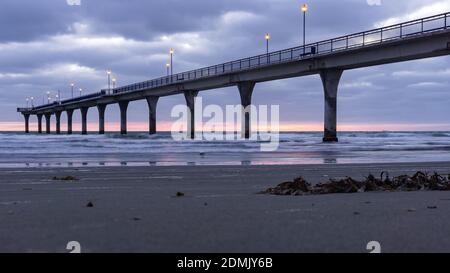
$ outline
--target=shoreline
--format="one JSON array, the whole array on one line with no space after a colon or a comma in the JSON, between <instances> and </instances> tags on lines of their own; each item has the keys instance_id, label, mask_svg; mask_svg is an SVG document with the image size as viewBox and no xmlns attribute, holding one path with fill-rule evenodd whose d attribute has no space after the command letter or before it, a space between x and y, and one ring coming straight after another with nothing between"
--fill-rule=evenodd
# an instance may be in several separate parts
<instances>
[{"instance_id":1,"label":"shoreline","mask_svg":"<svg viewBox=\"0 0 450 273\"><path fill-rule=\"evenodd\" d=\"M369 241L379 241L383 252L450 252L450 242L447 231L450 224L450 192L388 192L320 195L316 196L273 196L256 194L261 191L301 175L310 182L317 183L333 178L349 176L362 178L371 172L376 176L382 171L389 171L390 175L411 174L417 171L437 172L450 175L450 162L425 162L421 163L408 163L250 166L106 167L0 169L0 216L5 220L0 222L0 252L68 252L65 248L68 241L79 241L83 252L214 252L255 252L259 253L326 252L367 252L366 245ZM54 181L52 177L74 176L77 181ZM182 192L184 196L176 198L177 192ZM88 202L92 202L93 207L87 207Z\"/></svg>"},{"instance_id":2,"label":"shoreline","mask_svg":"<svg viewBox=\"0 0 450 273\"><path fill-rule=\"evenodd\" d=\"M57 154L48 154L44 156L36 154L29 155L12 155L11 157L0 159L0 170L15 169L42 168L104 168L127 167L179 167L210 166L214 167L227 166L231 167L236 166L278 166L289 165L287 166L333 165L372 164L376 165L385 164L402 164L406 163L417 164L428 164L426 163L439 164L445 162L450 162L450 160L440 158L432 159L433 155L426 156L423 153L420 158L407 160L403 157L399 159L395 159L394 153L391 158L382 158L383 153L377 157L363 159L363 155L359 156L342 156L338 158L330 155L322 155L322 158L315 155L310 156L306 153L297 152L239 153L216 153L212 152L206 153L201 153L191 152L189 153L149 154L145 153L139 154L132 153L128 154L121 153L101 154L73 154L67 155ZM423 160L426 158L430 158L430 160ZM417 152L411 152L412 155Z\"/></svg>"}]
</instances>

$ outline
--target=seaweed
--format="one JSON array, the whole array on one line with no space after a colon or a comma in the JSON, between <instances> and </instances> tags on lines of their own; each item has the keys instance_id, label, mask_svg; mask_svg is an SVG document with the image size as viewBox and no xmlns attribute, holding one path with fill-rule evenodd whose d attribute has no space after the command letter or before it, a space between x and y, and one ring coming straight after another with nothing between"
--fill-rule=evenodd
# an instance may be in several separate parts
<instances>
[{"instance_id":1,"label":"seaweed","mask_svg":"<svg viewBox=\"0 0 450 273\"><path fill-rule=\"evenodd\" d=\"M58 177L57 178L56 176L52 178L52 180L57 181L76 181L79 179L77 178L72 176Z\"/></svg>"},{"instance_id":2,"label":"seaweed","mask_svg":"<svg viewBox=\"0 0 450 273\"><path fill-rule=\"evenodd\" d=\"M340 193L376 192L397 191L450 191L450 175L446 176L435 173L431 175L420 171L411 176L407 175L402 175L390 178L388 172L382 172L380 178L376 178L373 174L369 174L363 181L358 181L350 177L339 179L330 179L329 181L312 186L301 176L296 178L292 181L284 182L275 187L261 192L262 194L283 195L314 195Z\"/></svg>"}]
</instances>

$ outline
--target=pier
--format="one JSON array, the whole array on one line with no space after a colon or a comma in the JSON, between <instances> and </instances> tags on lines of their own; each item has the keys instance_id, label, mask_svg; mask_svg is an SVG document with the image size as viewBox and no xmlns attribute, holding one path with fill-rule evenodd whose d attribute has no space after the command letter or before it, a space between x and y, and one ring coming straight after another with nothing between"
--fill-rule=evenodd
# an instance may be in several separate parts
<instances>
[{"instance_id":1,"label":"pier","mask_svg":"<svg viewBox=\"0 0 450 273\"><path fill-rule=\"evenodd\" d=\"M156 134L156 115L158 99L165 96L184 94L190 115L187 135L194 139L195 126L194 109L195 98L201 92L235 85L241 99L241 104L244 108L252 104L252 92L257 89L258 83L317 74L322 79L324 98L324 142L337 142L337 106L339 83L342 75L347 70L448 55L450 54L450 12L420 19L304 45L237 60L119 87L100 91L96 93L34 107L16 109L25 117L25 132L30 133L29 122L31 116L36 116L38 123L38 133L43 133L42 121L44 116L46 122L45 133L50 134L52 116L56 118L56 133L61 134L60 122L62 113L67 114L67 133L72 134L72 117L74 111L80 111L82 119L82 134L87 134L87 116L90 108L97 108L99 115L99 134L105 134L105 110L108 105L118 104L120 108L121 134L127 134L127 111L130 101L147 100L149 111L149 134ZM243 112L243 135L249 139L251 132L250 113Z\"/></svg>"}]
</instances>

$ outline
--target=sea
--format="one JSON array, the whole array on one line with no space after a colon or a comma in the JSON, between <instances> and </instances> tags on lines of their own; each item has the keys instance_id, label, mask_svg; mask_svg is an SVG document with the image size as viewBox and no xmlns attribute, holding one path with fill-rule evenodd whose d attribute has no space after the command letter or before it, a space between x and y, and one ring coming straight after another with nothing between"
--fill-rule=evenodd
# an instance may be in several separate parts
<instances>
[{"instance_id":1,"label":"sea","mask_svg":"<svg viewBox=\"0 0 450 273\"><path fill-rule=\"evenodd\" d=\"M124 136L117 133L78 135L80 134L66 135L26 134L18 132L1 132L0 137L0 168L45 167L70 167L83 166L87 167L110 166L172 166L195 165L267 165L290 164L333 164L356 163L423 162L450 161L450 132L339 132L339 143L322 143L322 132L282 132L279 136L278 148L273 151L261 151L261 145L267 140L216 140L212 141L202 140L174 140L169 132L164 132L153 135L143 132L131 132Z\"/></svg>"}]
</instances>

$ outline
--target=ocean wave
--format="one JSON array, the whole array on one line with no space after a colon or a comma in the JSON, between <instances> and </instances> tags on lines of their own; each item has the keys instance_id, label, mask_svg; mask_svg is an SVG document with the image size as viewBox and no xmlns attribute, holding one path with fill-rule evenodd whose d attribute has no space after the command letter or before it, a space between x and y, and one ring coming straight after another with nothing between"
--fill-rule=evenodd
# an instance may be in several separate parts
<instances>
[{"instance_id":1,"label":"ocean wave","mask_svg":"<svg viewBox=\"0 0 450 273\"><path fill-rule=\"evenodd\" d=\"M216 140L212 141L196 140L174 141L169 133L159 133L155 135L150 135L146 132L136 133L132 132L126 135L121 135L117 133L111 133L103 135L89 135L85 136L77 135L40 135L34 134L30 135L13 133L0 133L0 154L24 154L29 152L38 153L64 154L73 152L105 154L116 153L146 153L150 154L161 153L173 154L210 152L223 153L229 152L244 153L258 153L262 144L268 143L262 140ZM433 152L442 151L446 152L450 150L450 132L343 132L339 134L340 143L322 143L322 133L318 132L310 133L290 132L280 134L279 146L277 152L286 153L299 152L303 153L322 154L329 152L340 154L350 154L354 152L372 152L383 153L409 151L428 151Z\"/></svg>"}]
</instances>

